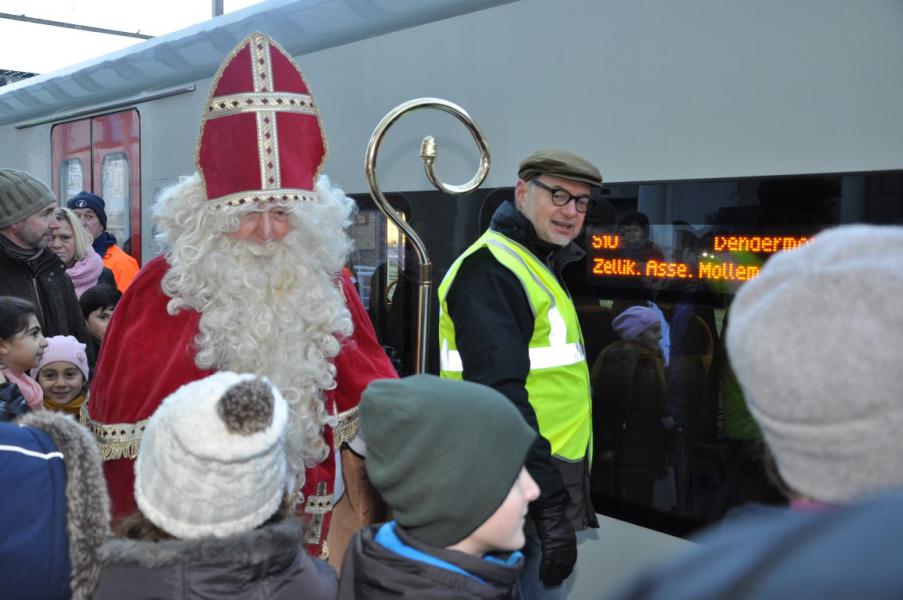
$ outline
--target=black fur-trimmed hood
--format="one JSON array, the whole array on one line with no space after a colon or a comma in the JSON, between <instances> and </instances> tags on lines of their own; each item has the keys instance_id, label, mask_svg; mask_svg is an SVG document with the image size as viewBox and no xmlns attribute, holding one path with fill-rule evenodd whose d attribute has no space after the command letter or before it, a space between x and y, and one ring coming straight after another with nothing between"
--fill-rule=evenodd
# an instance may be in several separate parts
<instances>
[{"instance_id":1,"label":"black fur-trimmed hood","mask_svg":"<svg viewBox=\"0 0 903 600\"><path fill-rule=\"evenodd\" d=\"M47 410L26 414L17 423L22 426L38 429L47 433L63 456L66 472L66 489L67 529L71 567L70 589L74 600L90 598L99 580L100 570L98 551L102 543L109 535L110 504L103 472L100 451L91 433L70 416Z\"/></svg>"}]
</instances>

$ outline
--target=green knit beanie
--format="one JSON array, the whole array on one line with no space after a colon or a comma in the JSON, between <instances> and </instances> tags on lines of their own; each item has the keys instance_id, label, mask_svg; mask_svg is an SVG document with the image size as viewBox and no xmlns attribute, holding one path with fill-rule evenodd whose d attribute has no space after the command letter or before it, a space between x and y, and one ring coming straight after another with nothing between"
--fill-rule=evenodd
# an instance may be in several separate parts
<instances>
[{"instance_id":1,"label":"green knit beanie","mask_svg":"<svg viewBox=\"0 0 903 600\"><path fill-rule=\"evenodd\" d=\"M10 169L0 168L0 229L4 228L24 220L40 211L52 203L56 203L56 198L46 185L27 173Z\"/></svg>"},{"instance_id":2,"label":"green knit beanie","mask_svg":"<svg viewBox=\"0 0 903 600\"><path fill-rule=\"evenodd\" d=\"M494 389L475 383L442 379L431 375L417 375L398 380L386 379L372 382L363 393L360 405L361 430L367 445L367 472L372 483L392 508L397 522L418 540L437 547L446 547L465 539L493 514L505 499L517 478L536 435L510 401Z\"/></svg>"}]
</instances>

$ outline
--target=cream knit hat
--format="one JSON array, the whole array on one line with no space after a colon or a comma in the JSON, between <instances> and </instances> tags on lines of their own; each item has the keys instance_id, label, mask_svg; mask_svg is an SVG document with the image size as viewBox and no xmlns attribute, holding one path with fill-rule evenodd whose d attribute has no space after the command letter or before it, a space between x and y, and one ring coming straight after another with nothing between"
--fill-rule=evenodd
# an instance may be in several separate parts
<instances>
[{"instance_id":1,"label":"cream knit hat","mask_svg":"<svg viewBox=\"0 0 903 600\"><path fill-rule=\"evenodd\" d=\"M254 529L277 511L291 483L283 447L287 418L287 406L281 394L267 379L248 374L220 372L185 385L166 398L149 420L135 465L135 498L138 506L147 518L173 536L186 539L208 536L223 537Z\"/></svg>"},{"instance_id":2,"label":"cream knit hat","mask_svg":"<svg viewBox=\"0 0 903 600\"><path fill-rule=\"evenodd\" d=\"M731 361L751 412L760 426L782 477L794 490L816 500L829 503L848 503L903 484L903 381L900 377L903 351L903 227L855 225L828 229L799 249L775 255L766 263L758 277L742 285L731 307L726 342Z\"/></svg>"}]
</instances>

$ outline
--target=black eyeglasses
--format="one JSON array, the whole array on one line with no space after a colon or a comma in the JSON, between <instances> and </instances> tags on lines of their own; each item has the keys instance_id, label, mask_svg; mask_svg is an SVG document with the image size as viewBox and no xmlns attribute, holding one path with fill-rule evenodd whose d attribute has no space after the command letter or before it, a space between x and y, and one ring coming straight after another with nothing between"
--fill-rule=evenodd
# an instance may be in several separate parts
<instances>
[{"instance_id":1,"label":"black eyeglasses","mask_svg":"<svg viewBox=\"0 0 903 600\"><path fill-rule=\"evenodd\" d=\"M553 188L534 178L529 182L550 193L553 204L560 207L566 206L573 199L576 212L584 213L593 206L594 200L588 196L575 196L560 188Z\"/></svg>"}]
</instances>

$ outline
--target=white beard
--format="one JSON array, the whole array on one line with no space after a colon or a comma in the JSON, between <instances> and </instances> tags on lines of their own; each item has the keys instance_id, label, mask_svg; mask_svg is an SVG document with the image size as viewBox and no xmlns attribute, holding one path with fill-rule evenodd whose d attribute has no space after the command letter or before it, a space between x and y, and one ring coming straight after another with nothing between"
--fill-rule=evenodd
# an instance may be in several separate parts
<instances>
[{"instance_id":1,"label":"white beard","mask_svg":"<svg viewBox=\"0 0 903 600\"><path fill-rule=\"evenodd\" d=\"M337 277L350 250L350 240L344 232L354 204L323 177L316 185L320 200L297 205L292 216L295 227L284 239L265 244L234 240L222 233L235 230L241 213L234 210L209 211L203 203L207 197L197 175L164 194L157 210L158 239L169 246L166 257L171 267L161 282L164 292L172 298L167 307L171 315L185 308L201 312L195 362L198 367L258 374L268 377L286 398L291 414L286 439L286 454L294 476L302 476L304 468L322 461L330 450L320 436L327 419L322 392L335 388L335 368L331 361L340 351L340 339L351 334L352 324Z\"/></svg>"}]
</instances>

